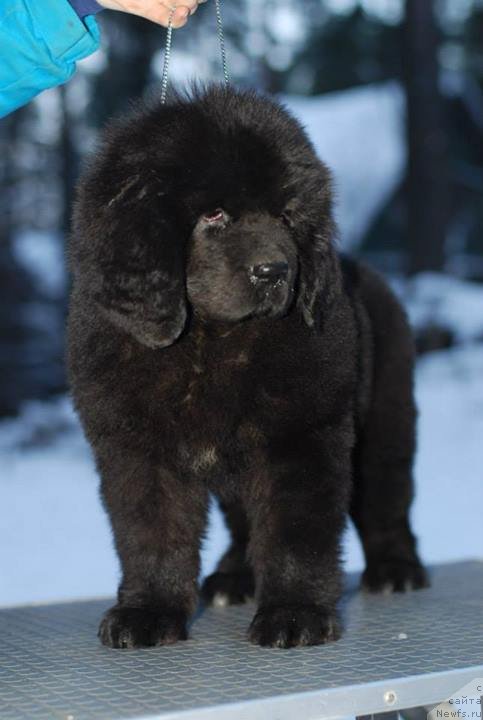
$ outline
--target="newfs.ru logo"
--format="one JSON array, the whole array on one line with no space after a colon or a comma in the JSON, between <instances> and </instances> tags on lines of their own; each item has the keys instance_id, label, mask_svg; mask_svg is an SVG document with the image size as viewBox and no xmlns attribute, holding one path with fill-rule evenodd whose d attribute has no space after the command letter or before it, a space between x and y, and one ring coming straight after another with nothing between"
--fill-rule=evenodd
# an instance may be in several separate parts
<instances>
[{"instance_id":1,"label":"newfs.ru logo","mask_svg":"<svg viewBox=\"0 0 483 720\"><path fill-rule=\"evenodd\" d=\"M477 678L469 683L459 690L452 694L452 696L440 704L436 705L428 714L428 720L482 720L483 694L483 678Z\"/></svg>"}]
</instances>

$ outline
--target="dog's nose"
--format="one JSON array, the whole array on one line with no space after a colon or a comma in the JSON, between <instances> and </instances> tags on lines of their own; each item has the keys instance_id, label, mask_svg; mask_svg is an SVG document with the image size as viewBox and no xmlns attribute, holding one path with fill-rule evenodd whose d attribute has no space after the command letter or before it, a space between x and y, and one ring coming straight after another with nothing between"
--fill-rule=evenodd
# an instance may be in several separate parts
<instances>
[{"instance_id":1,"label":"dog's nose","mask_svg":"<svg viewBox=\"0 0 483 720\"><path fill-rule=\"evenodd\" d=\"M252 270L253 276L261 280L272 280L285 279L288 274L288 263L283 261L276 261L278 262L264 263L255 265Z\"/></svg>"}]
</instances>

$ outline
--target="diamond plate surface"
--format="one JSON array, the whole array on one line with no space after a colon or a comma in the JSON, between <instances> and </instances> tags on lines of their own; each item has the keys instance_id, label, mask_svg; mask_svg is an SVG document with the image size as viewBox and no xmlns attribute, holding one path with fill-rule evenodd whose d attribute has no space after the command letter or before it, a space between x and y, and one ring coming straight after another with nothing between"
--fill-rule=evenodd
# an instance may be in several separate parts
<instances>
[{"instance_id":1,"label":"diamond plate surface","mask_svg":"<svg viewBox=\"0 0 483 720\"><path fill-rule=\"evenodd\" d=\"M96 635L99 618L110 602L105 600L13 608L0 611L0 720L113 720L119 718L181 718L231 720L318 720L439 702L483 673L483 562L476 561L432 568L432 589L396 596L369 596L356 591L356 578L350 577L342 606L345 629L343 640L326 646L286 650L254 648L245 639L245 632L254 610L254 605L205 611L193 622L190 640L171 647L139 650L110 650L99 645ZM383 698L391 690L393 703L389 708Z\"/></svg>"}]
</instances>

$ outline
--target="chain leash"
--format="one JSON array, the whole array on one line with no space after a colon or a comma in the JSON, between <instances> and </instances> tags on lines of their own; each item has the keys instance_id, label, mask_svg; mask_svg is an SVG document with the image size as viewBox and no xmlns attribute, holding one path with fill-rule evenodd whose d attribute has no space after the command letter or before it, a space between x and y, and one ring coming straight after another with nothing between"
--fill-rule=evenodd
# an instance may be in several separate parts
<instances>
[{"instance_id":1,"label":"chain leash","mask_svg":"<svg viewBox=\"0 0 483 720\"><path fill-rule=\"evenodd\" d=\"M222 68L225 87L228 87L230 83L230 79L227 61L226 49L221 6L221 0L215 0L215 6L217 25L218 38L220 51Z\"/></svg>"},{"instance_id":2,"label":"chain leash","mask_svg":"<svg viewBox=\"0 0 483 720\"><path fill-rule=\"evenodd\" d=\"M173 30L172 23L176 7L172 6L170 11L166 36L163 66L161 85L161 103L165 104L166 100L168 83L168 74L171 55L172 39L172 34Z\"/></svg>"},{"instance_id":3,"label":"chain leash","mask_svg":"<svg viewBox=\"0 0 483 720\"><path fill-rule=\"evenodd\" d=\"M169 79L169 68L171 56L172 44L172 37L173 29L172 22L176 7L172 7L170 11L166 36L162 75L161 84L161 103L165 104L167 95L167 91ZM222 69L225 87L229 87L230 81L226 51L221 4L221 0L214 0L216 17L218 39L220 52Z\"/></svg>"}]
</instances>

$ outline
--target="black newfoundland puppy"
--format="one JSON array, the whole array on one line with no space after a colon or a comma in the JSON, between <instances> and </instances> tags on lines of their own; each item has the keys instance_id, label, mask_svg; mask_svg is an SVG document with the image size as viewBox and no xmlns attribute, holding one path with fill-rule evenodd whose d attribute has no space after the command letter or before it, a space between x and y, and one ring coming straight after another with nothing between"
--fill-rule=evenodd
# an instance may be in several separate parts
<instances>
[{"instance_id":1,"label":"black newfoundland puppy","mask_svg":"<svg viewBox=\"0 0 483 720\"><path fill-rule=\"evenodd\" d=\"M341 538L349 512L360 534L368 564L362 581L370 591L418 589L427 583L407 517L412 495L415 412L412 387L413 345L403 310L381 279L366 268L340 257L335 250L330 176L298 123L276 103L250 92L211 88L138 113L109 127L100 149L80 183L70 255L73 278L69 326L69 369L74 399L101 475L102 497L110 518L123 572L116 605L103 617L99 633L104 645L127 648L171 643L187 637L187 623L198 601L199 552L206 521L209 493L217 495L232 534L232 544L202 588L204 600L216 604L238 603L255 595L257 610L248 632L252 643L281 647L322 643L338 638L337 604L341 591Z\"/></svg>"}]
</instances>

